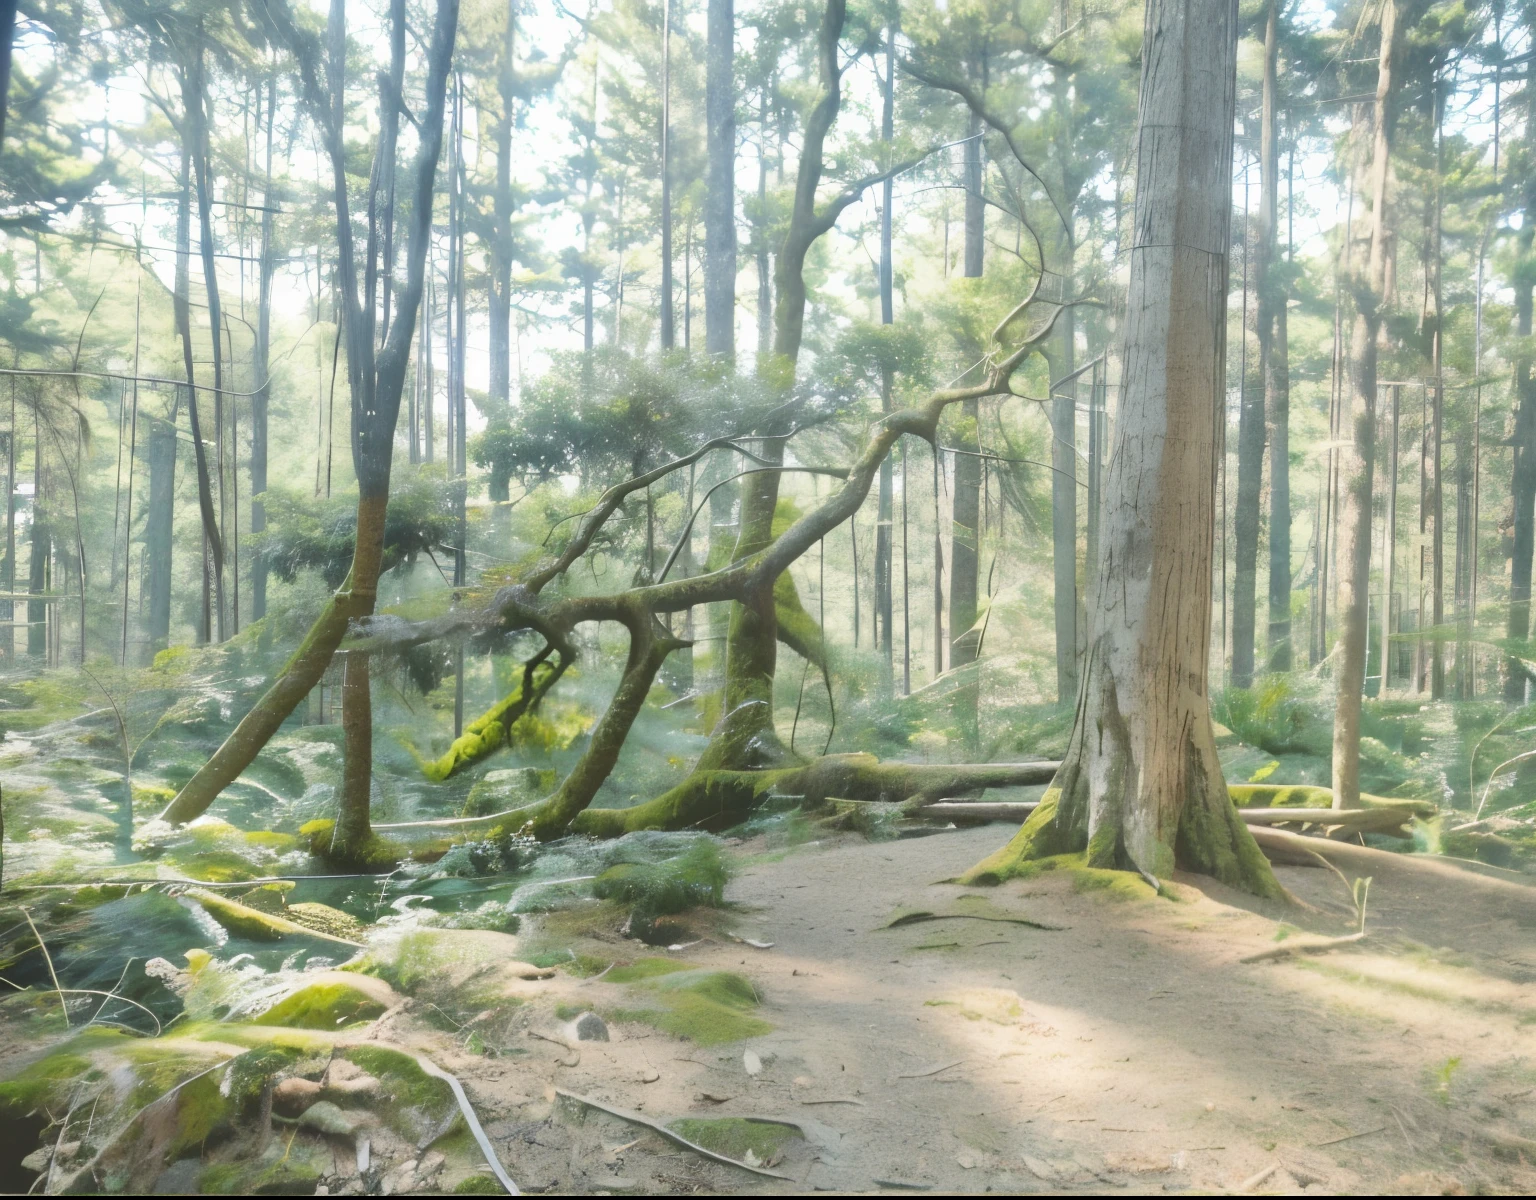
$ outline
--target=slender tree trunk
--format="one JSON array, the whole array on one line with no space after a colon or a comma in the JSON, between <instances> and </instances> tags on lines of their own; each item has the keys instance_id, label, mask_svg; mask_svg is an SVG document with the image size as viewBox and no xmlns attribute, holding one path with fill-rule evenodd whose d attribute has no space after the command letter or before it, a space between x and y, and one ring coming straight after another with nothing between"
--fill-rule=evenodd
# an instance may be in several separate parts
<instances>
[{"instance_id":1,"label":"slender tree trunk","mask_svg":"<svg viewBox=\"0 0 1536 1200\"><path fill-rule=\"evenodd\" d=\"M1076 571L1077 498L1076 425L1076 380L1051 389L1053 598L1056 659L1057 699L1060 705L1072 704L1078 693L1078 605ZM1061 378L1073 373L1075 354L1075 323L1070 309L1058 321L1057 351L1050 367Z\"/></svg>"},{"instance_id":2,"label":"slender tree trunk","mask_svg":"<svg viewBox=\"0 0 1536 1200\"><path fill-rule=\"evenodd\" d=\"M759 96L758 161L757 202L753 236L756 249L755 258L757 285L757 353L760 360L771 350L772 322L772 274L768 238L767 190L768 164L766 149L769 130L769 90L766 85Z\"/></svg>"},{"instance_id":3,"label":"slender tree trunk","mask_svg":"<svg viewBox=\"0 0 1536 1200\"><path fill-rule=\"evenodd\" d=\"M45 485L43 447L39 421L34 408L34 448L32 517L29 542L29 592L40 595L47 591L47 565L51 550L51 533L45 505ZM43 601L27 601L27 654L33 658L46 658L48 651L47 603Z\"/></svg>"},{"instance_id":4,"label":"slender tree trunk","mask_svg":"<svg viewBox=\"0 0 1536 1200\"><path fill-rule=\"evenodd\" d=\"M193 153L188 138L183 139L178 198L177 257L173 297L174 318L182 346L190 431L193 443L204 558L209 557L211 545L220 541L206 450L202 435L190 314L190 231L191 209L190 176ZM202 581L202 620L198 635L200 641L205 644L213 639L211 581L205 566Z\"/></svg>"},{"instance_id":5,"label":"slender tree trunk","mask_svg":"<svg viewBox=\"0 0 1536 1200\"><path fill-rule=\"evenodd\" d=\"M1125 324L1124 397L1115 426L1104 513L1103 557L1076 720L1065 760L1039 808L1008 846L972 870L968 880L989 883L1015 874L1026 859L1086 849L1089 865L1135 870L1161 880L1179 865L1262 895L1284 894L1228 797L1216 749L1207 693L1215 481L1225 387L1225 335L1238 5L1150 0L1146 10L1139 120L1137 198Z\"/></svg>"},{"instance_id":6,"label":"slender tree trunk","mask_svg":"<svg viewBox=\"0 0 1536 1200\"><path fill-rule=\"evenodd\" d=\"M1533 274L1526 271L1516 271L1513 279L1516 337L1514 356L1514 386L1517 402L1512 439L1512 508L1513 542L1510 579L1510 601L1506 631L1509 641L1522 642L1529 636L1533 551L1536 547L1536 380L1532 368L1531 337L1533 330ZM1536 238L1536 171L1532 171L1525 187L1524 221L1517 237L1520 261L1529 261ZM1510 654L1504 660L1504 697L1512 703L1524 700L1528 675L1519 654Z\"/></svg>"},{"instance_id":7,"label":"slender tree trunk","mask_svg":"<svg viewBox=\"0 0 1536 1200\"><path fill-rule=\"evenodd\" d=\"M1341 502L1339 538L1339 660L1333 746L1333 799L1335 807L1352 808L1358 806L1360 722L1367 652L1370 542L1378 341L1386 298L1389 164L1391 148L1391 90L1397 34L1396 0L1383 0L1380 21L1380 49L1373 118L1371 154L1358 156L1356 193L1371 200L1368 244L1352 255L1351 287L1356 307L1351 349L1350 400L1347 427L1340 438L1339 463Z\"/></svg>"},{"instance_id":8,"label":"slender tree trunk","mask_svg":"<svg viewBox=\"0 0 1536 1200\"><path fill-rule=\"evenodd\" d=\"M1259 347L1269 448L1270 490L1268 587L1268 632L1269 670L1289 671L1293 662L1291 623L1291 514L1289 455L1289 408L1288 285L1274 273L1279 260L1278 239L1278 2L1271 0L1266 22L1263 122L1261 133L1261 182L1259 282Z\"/></svg>"},{"instance_id":9,"label":"slender tree trunk","mask_svg":"<svg viewBox=\"0 0 1536 1200\"><path fill-rule=\"evenodd\" d=\"M661 181L660 341L662 350L672 350L675 345L675 325L673 295L673 261L672 197L670 120L671 90L671 36L672 14L671 0L663 0L662 17L662 33L661 118L659 134L659 150Z\"/></svg>"},{"instance_id":10,"label":"slender tree trunk","mask_svg":"<svg viewBox=\"0 0 1536 1200\"><path fill-rule=\"evenodd\" d=\"M5 114L11 68L15 20L17 12L17 0L0 0L0 149L3 149L5 126Z\"/></svg>"},{"instance_id":11,"label":"slender tree trunk","mask_svg":"<svg viewBox=\"0 0 1536 1200\"><path fill-rule=\"evenodd\" d=\"M499 58L497 78L500 103L494 130L496 153L496 181L493 203L494 234L491 249L491 269L488 280L488 301L490 333L489 392L492 403L501 411L510 406L511 368L511 282L514 246L513 239L512 139L516 96L515 49L517 0L506 0L505 29ZM492 499L508 499L503 495Z\"/></svg>"},{"instance_id":12,"label":"slender tree trunk","mask_svg":"<svg viewBox=\"0 0 1536 1200\"><path fill-rule=\"evenodd\" d=\"M1238 454L1236 498L1233 517L1234 555L1232 612L1231 681L1236 688L1251 687L1254 674L1256 630L1256 594L1262 475L1266 432L1262 370L1264 365L1261 349L1259 381L1248 376L1246 352L1240 353ZM1241 234L1246 267L1253 240L1246 218ZM1248 334L1245 311L1241 333L1245 347Z\"/></svg>"},{"instance_id":13,"label":"slender tree trunk","mask_svg":"<svg viewBox=\"0 0 1536 1200\"><path fill-rule=\"evenodd\" d=\"M967 136L964 158L965 203L964 212L964 277L977 278L982 277L984 264L985 208L983 189L983 159L982 126L980 117L973 111L968 111Z\"/></svg>"},{"instance_id":14,"label":"slender tree trunk","mask_svg":"<svg viewBox=\"0 0 1536 1200\"><path fill-rule=\"evenodd\" d=\"M258 383L258 391L252 398L252 418L250 470L252 503L251 534L261 534L266 528L264 494L267 488L269 387L272 289L277 265L272 236L274 195L272 183L273 131L275 124L276 76L268 81L268 121L266 131L266 178L263 200L257 334L253 369ZM265 616L268 567L264 555L258 553L252 571L252 618L259 621Z\"/></svg>"},{"instance_id":15,"label":"slender tree trunk","mask_svg":"<svg viewBox=\"0 0 1536 1200\"><path fill-rule=\"evenodd\" d=\"M950 560L950 600L951 668L974 662L980 635L973 629L977 618L978 574L978 531L980 512L981 460L972 454L956 454L955 460ZM981 278L984 266L984 209L981 125L976 113L968 111L968 137L965 150L965 278ZM957 445L960 450L979 451L979 403L973 400L963 403ZM976 694L967 688L960 722L974 731ZM980 69L981 85L985 89L986 68ZM1057 319L1071 320L1069 313Z\"/></svg>"},{"instance_id":16,"label":"slender tree trunk","mask_svg":"<svg viewBox=\"0 0 1536 1200\"><path fill-rule=\"evenodd\" d=\"M1433 190L1433 220L1431 244L1434 315L1433 322L1432 367L1434 378L1431 519L1433 524L1432 547L1432 595L1433 623L1437 630L1444 624L1444 519L1442 454L1444 438L1443 332L1444 324L1442 277L1443 164L1443 88L1437 76L1434 82L1436 162ZM1431 645L1431 690L1433 699L1445 699L1445 660L1443 642L1437 634Z\"/></svg>"},{"instance_id":17,"label":"slender tree trunk","mask_svg":"<svg viewBox=\"0 0 1536 1200\"><path fill-rule=\"evenodd\" d=\"M734 0L708 0L706 75L707 174L706 182L704 287L706 352L733 360L735 352L735 295L736 273L735 179Z\"/></svg>"},{"instance_id":18,"label":"slender tree trunk","mask_svg":"<svg viewBox=\"0 0 1536 1200\"><path fill-rule=\"evenodd\" d=\"M893 461L888 455L880 467L874 568L876 643L882 658L884 673L883 683L888 691L893 684ZM893 228L894 180L883 183L880 230L881 242L879 281L882 325L891 325L894 320L893 273ZM894 85L896 24L893 11L886 30L885 76L882 100L882 138L889 156L894 137ZM893 408L893 371L888 363L882 366L881 391L882 414L889 414Z\"/></svg>"},{"instance_id":19,"label":"slender tree trunk","mask_svg":"<svg viewBox=\"0 0 1536 1200\"><path fill-rule=\"evenodd\" d=\"M174 426L156 420L149 428L147 454L150 477L144 538L148 575L148 660L169 645L172 594L172 575L176 442Z\"/></svg>"},{"instance_id":20,"label":"slender tree trunk","mask_svg":"<svg viewBox=\"0 0 1536 1200\"><path fill-rule=\"evenodd\" d=\"M226 523L223 517L225 484L223 416L224 406L223 355L223 323L211 213L212 195L208 140L207 93L202 29L199 25L196 48L186 75L187 85L184 94L185 118L189 125L196 192L203 278L210 326L214 392L216 465L219 477L218 497L219 513L208 546L214 584L215 630L219 643L227 638L224 568ZM199 438L195 389L188 388L195 436Z\"/></svg>"}]
</instances>

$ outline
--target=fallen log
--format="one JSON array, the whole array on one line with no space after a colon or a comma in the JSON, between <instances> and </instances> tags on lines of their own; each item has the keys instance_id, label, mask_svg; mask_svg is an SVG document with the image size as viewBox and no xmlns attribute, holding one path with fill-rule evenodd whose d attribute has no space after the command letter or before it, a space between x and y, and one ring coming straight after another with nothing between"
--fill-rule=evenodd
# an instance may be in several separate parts
<instances>
[{"instance_id":1,"label":"fallen log","mask_svg":"<svg viewBox=\"0 0 1536 1200\"><path fill-rule=\"evenodd\" d=\"M1415 816L1414 812L1406 808L1320 809L1286 807L1282 808L1247 808L1238 810L1240 816L1248 825L1269 826L1289 824L1305 824L1346 828L1351 832L1373 832L1386 833L1404 829L1400 836L1407 836L1406 827Z\"/></svg>"}]
</instances>

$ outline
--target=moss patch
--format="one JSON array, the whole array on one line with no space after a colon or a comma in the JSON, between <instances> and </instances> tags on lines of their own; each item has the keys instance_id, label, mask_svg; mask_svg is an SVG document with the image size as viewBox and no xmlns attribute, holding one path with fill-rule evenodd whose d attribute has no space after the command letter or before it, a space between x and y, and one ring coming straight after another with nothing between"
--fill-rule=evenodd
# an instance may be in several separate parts
<instances>
[{"instance_id":1,"label":"moss patch","mask_svg":"<svg viewBox=\"0 0 1536 1200\"><path fill-rule=\"evenodd\" d=\"M693 970L691 964L659 957L646 957L633 963L616 966L604 977L609 983L633 983L646 981L670 974Z\"/></svg>"},{"instance_id":2,"label":"moss patch","mask_svg":"<svg viewBox=\"0 0 1536 1200\"><path fill-rule=\"evenodd\" d=\"M682 1137L706 1149L742 1162L750 1151L760 1164L767 1162L782 1151L786 1144L798 1136L792 1127L774 1122L748 1120L741 1118L725 1118L715 1119L685 1118L668 1123L668 1128Z\"/></svg>"},{"instance_id":3,"label":"moss patch","mask_svg":"<svg viewBox=\"0 0 1536 1200\"><path fill-rule=\"evenodd\" d=\"M700 1045L714 1045L768 1034L773 1027L753 1014L761 1000L750 982L735 973L686 970L665 972L636 985L636 991L645 994L646 1007L614 1011L615 1018L644 1023Z\"/></svg>"},{"instance_id":4,"label":"moss patch","mask_svg":"<svg viewBox=\"0 0 1536 1200\"><path fill-rule=\"evenodd\" d=\"M373 1021L388 1008L387 998L379 995L379 984L375 983L372 988L362 987L350 980L329 977L324 980L312 983L288 995L254 1020L254 1024L261 1026L282 1026L301 1029L336 1030L362 1022Z\"/></svg>"}]
</instances>

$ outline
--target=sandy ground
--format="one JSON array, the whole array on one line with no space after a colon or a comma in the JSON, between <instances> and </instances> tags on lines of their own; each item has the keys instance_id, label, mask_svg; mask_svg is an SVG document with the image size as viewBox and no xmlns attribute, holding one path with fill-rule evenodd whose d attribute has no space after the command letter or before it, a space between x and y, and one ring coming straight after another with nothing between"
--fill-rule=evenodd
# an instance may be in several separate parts
<instances>
[{"instance_id":1,"label":"sandy ground","mask_svg":"<svg viewBox=\"0 0 1536 1200\"><path fill-rule=\"evenodd\" d=\"M749 1042L701 1049L642 1026L614 1025L612 1042L567 1049L531 1038L529 1054L493 1060L438 1051L464 1079L513 1176L526 1191L747 1192L926 1190L1025 1192L1210 1190L1440 1193L1532 1191L1536 1179L1536 1033L1536 890L1439 866L1447 881L1408 862L1375 860L1366 940L1342 953L1251 965L1238 960L1275 946L1282 918L1321 934L1347 932L1348 894L1340 878L1322 869L1282 868L1282 879L1312 912L1267 911L1205 879L1178 879L1176 900L1077 889L1067 874L1011 883L973 900L946 880L996 846L1008 830L995 826L894 842L810 845L775 861L749 857L731 888L736 932L775 943L766 951L715 938L673 955L747 976L760 990L774 1032ZM690 1116L772 1116L803 1123L807 1139L788 1148L776 1180L705 1161L636 1126L571 1105L556 1088L667 1120ZM613 1001L606 983L563 978L529 985L534 1028L551 998L598 1007ZM967 911L1060 926L1046 931L1001 920L954 919L885 927L902 910ZM745 1069L746 1048L764 1064L755 1078Z\"/></svg>"}]
</instances>

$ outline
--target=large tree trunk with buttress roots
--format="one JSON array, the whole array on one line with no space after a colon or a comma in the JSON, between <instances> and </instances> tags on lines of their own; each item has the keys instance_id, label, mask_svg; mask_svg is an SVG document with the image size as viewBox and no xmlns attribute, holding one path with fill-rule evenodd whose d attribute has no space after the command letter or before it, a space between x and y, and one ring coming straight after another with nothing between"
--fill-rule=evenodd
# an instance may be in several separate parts
<instances>
[{"instance_id":1,"label":"large tree trunk with buttress roots","mask_svg":"<svg viewBox=\"0 0 1536 1200\"><path fill-rule=\"evenodd\" d=\"M1284 894L1228 797L1214 741L1207 686L1215 471L1222 419L1237 15L1235 1L1149 0L1145 17L1136 218L1125 326L1125 389L1116 422L1104 513L1103 558L1073 733L1064 763L1039 808L1009 845L970 871L970 882L993 882L1014 874L1028 859L1086 851L1088 863L1166 878L1177 865L1265 896Z\"/></svg>"}]
</instances>

